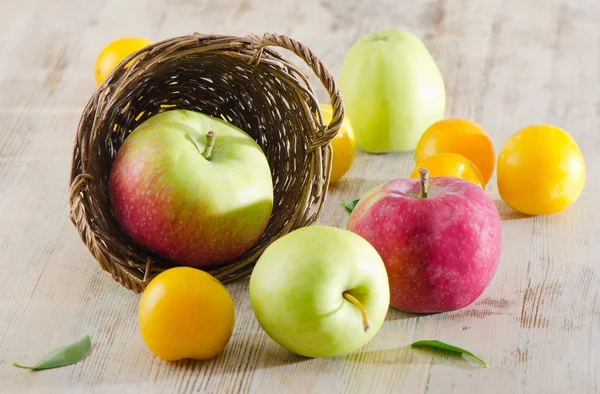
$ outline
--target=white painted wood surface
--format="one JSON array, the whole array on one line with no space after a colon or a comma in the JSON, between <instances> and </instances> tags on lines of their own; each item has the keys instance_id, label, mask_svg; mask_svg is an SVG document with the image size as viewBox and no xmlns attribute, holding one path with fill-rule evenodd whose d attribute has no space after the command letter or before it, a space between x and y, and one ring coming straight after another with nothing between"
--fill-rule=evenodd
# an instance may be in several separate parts
<instances>
[{"instance_id":1,"label":"white painted wood surface","mask_svg":"<svg viewBox=\"0 0 600 394\"><path fill-rule=\"evenodd\" d=\"M107 0L85 1L0 0L0 393L50 392L183 392L330 393L338 392L473 393L599 393L600 292L600 174L600 3L596 0L369 0L298 0L173 0L166 2ZM118 285L93 261L67 217L67 188L72 142L81 110L94 90L93 66L97 53L111 39L126 35L143 35L155 40L196 31L238 34L270 32L286 33L311 46L336 76L346 49L363 34L390 27L407 28L426 40L445 77L449 96L448 115L472 118L489 131L498 150L506 137L532 123L553 123L570 131L581 147L587 163L588 181L582 198L568 210L555 215L529 218L512 211L500 201L493 179L488 189L503 218L504 245L500 267L492 284L475 304L458 312L420 317L390 310L386 324L371 343L347 357L306 360L289 353L267 338L255 321L247 296L247 279L228 285L235 303L237 320L234 334L224 353L212 361L167 363L155 358L145 347L136 328L137 296ZM413 166L411 154L374 156L359 154L350 174L332 189L320 223L343 227L347 218L338 200L359 197L374 185L390 178L408 175ZM93 354L79 365L35 373L11 367L12 361L32 362L47 350L73 341L86 332L92 336ZM436 338L470 349L489 362L490 369L481 369L475 363L436 353L411 350L408 345L415 340Z\"/></svg>"}]
</instances>

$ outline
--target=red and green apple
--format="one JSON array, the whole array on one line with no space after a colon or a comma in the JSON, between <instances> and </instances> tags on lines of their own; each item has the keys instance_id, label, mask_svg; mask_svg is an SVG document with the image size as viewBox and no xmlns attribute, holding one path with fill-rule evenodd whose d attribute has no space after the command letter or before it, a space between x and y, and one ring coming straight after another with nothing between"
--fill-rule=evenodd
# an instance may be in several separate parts
<instances>
[{"instance_id":1,"label":"red and green apple","mask_svg":"<svg viewBox=\"0 0 600 394\"><path fill-rule=\"evenodd\" d=\"M126 139L118 151L111 172L109 187L110 200L115 217L127 235L140 246L180 264L202 268L221 264L238 257L251 248L265 230L273 207L273 188L271 174L267 160L259 145L247 134L227 122L196 112L184 110L173 110L155 115L138 126Z\"/></svg>"}]
</instances>

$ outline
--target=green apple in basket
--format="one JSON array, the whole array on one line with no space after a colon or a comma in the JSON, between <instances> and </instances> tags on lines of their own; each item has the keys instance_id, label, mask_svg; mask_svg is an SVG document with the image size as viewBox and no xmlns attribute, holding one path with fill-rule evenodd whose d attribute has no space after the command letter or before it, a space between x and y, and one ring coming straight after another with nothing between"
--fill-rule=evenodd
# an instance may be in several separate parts
<instances>
[{"instance_id":1,"label":"green apple in basket","mask_svg":"<svg viewBox=\"0 0 600 394\"><path fill-rule=\"evenodd\" d=\"M258 261L251 276L249 290L252 307L259 323L270 337L285 348L302 356L319 357L342 355L352 351L365 344L377 333L384 321L389 306L390 298L388 279L385 267L377 251L363 238L349 231L326 226L312 226L293 231L279 239L268 247Z\"/></svg>"},{"instance_id":2,"label":"green apple in basket","mask_svg":"<svg viewBox=\"0 0 600 394\"><path fill-rule=\"evenodd\" d=\"M134 242L148 250L184 265L203 267L217 265L238 257L251 248L265 230L273 207L273 187L270 169L266 157L257 143L247 134L225 121L192 111L172 110L155 115L138 126L126 139L118 151L111 172L109 187L110 201L117 221Z\"/></svg>"}]
</instances>

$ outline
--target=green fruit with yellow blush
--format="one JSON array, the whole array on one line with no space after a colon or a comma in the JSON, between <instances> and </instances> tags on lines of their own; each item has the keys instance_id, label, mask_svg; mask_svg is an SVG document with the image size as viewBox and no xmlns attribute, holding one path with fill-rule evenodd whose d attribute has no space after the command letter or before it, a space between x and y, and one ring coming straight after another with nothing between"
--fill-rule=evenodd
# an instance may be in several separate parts
<instances>
[{"instance_id":1,"label":"green fruit with yellow blush","mask_svg":"<svg viewBox=\"0 0 600 394\"><path fill-rule=\"evenodd\" d=\"M297 354L308 357L324 357L342 355L358 349L373 338L382 325L389 307L390 297L387 273L381 258L373 246L359 236L346 230L323 226L310 226L292 232L280 238L268 247L258 261L251 276L249 289L251 304L258 321L267 334L280 345Z\"/></svg>"},{"instance_id":2,"label":"green fruit with yellow blush","mask_svg":"<svg viewBox=\"0 0 600 394\"><path fill-rule=\"evenodd\" d=\"M432 56L424 44L413 34L397 29L392 29L367 35L353 45L345 56L338 81L347 114L351 118L356 137L358 149L372 153L382 153L414 150L422 134L430 125L444 117L446 101L446 94L443 78Z\"/></svg>"}]
</instances>

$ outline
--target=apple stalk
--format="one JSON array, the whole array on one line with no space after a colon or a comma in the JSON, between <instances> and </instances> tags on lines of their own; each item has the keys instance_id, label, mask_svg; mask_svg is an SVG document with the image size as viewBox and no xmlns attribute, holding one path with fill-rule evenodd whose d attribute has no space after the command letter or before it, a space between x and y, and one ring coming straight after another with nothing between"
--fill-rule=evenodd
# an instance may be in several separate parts
<instances>
[{"instance_id":1,"label":"apple stalk","mask_svg":"<svg viewBox=\"0 0 600 394\"><path fill-rule=\"evenodd\" d=\"M420 182L420 198L427 198L428 186L429 170L425 168L419 168Z\"/></svg>"},{"instance_id":2,"label":"apple stalk","mask_svg":"<svg viewBox=\"0 0 600 394\"><path fill-rule=\"evenodd\" d=\"M361 302L349 293L347 292L343 292L343 297L359 309L361 313L363 322L364 329L364 333L368 331L370 327L367 317L366 311L364 307Z\"/></svg>"},{"instance_id":3,"label":"apple stalk","mask_svg":"<svg viewBox=\"0 0 600 394\"><path fill-rule=\"evenodd\" d=\"M201 154L206 160L210 160L211 158L212 150L215 142L215 138L216 134L214 131L209 131L206 135L206 144Z\"/></svg>"}]
</instances>

